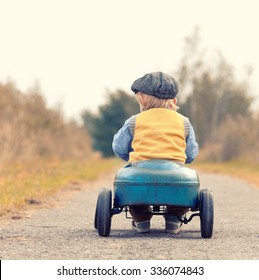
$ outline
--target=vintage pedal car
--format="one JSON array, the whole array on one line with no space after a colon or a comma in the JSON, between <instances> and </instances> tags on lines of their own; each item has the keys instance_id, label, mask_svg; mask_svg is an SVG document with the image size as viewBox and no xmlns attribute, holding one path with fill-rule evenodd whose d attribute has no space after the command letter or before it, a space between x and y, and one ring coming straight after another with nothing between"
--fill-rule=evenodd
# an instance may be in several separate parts
<instances>
[{"instance_id":1,"label":"vintage pedal car","mask_svg":"<svg viewBox=\"0 0 259 280\"><path fill-rule=\"evenodd\" d=\"M196 171L168 160L148 160L141 163L137 166L128 165L118 171L115 177L114 184L114 196L110 188L104 188L100 191L97 201L94 221L94 225L100 236L109 236L111 228L111 224L112 216L126 211L126 217L130 206L137 205L150 205L153 215L166 215L166 206L171 205L180 206L190 208L184 218L179 217L180 221L186 224L191 221L193 217L200 216L200 224L201 236L204 238L209 238L213 235L214 207L212 192L208 189L200 189L199 177ZM187 218L189 212L193 213Z\"/></svg>"}]
</instances>

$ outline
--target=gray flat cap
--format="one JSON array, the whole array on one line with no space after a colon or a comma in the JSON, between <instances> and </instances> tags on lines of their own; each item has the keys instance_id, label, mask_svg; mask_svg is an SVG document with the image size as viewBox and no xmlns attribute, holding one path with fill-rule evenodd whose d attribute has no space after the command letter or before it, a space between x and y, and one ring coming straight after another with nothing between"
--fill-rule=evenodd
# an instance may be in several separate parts
<instances>
[{"instance_id":1,"label":"gray flat cap","mask_svg":"<svg viewBox=\"0 0 259 280\"><path fill-rule=\"evenodd\" d=\"M178 92L178 85L175 79L170 75L165 73L159 72L151 72L153 73L149 73L138 79L132 84L131 89L134 93L141 92L150 95L157 97L155 98L164 99L174 99Z\"/></svg>"}]
</instances>

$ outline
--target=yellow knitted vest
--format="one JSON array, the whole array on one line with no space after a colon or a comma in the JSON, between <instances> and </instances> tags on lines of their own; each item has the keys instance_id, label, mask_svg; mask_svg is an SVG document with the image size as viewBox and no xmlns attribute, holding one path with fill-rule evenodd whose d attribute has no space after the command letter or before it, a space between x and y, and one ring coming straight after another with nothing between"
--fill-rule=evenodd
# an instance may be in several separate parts
<instances>
[{"instance_id":1,"label":"yellow knitted vest","mask_svg":"<svg viewBox=\"0 0 259 280\"><path fill-rule=\"evenodd\" d=\"M132 145L133 151L130 153L129 162L131 162L154 159L163 159L174 160L180 162L185 163L186 159L186 155L185 153L186 147L184 123L184 117L175 111L162 108L154 108L140 113L136 116L136 120Z\"/></svg>"}]
</instances>

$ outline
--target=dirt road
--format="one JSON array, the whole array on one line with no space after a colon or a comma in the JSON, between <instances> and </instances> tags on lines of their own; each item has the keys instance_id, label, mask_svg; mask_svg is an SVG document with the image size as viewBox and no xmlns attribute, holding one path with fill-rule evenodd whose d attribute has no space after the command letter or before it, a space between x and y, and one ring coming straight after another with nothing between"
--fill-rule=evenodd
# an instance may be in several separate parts
<instances>
[{"instance_id":1,"label":"dirt road","mask_svg":"<svg viewBox=\"0 0 259 280\"><path fill-rule=\"evenodd\" d=\"M132 231L130 224L130 220L126 219L124 213L112 217L112 225L110 237L99 237L93 225L93 220L97 196L100 188L105 187L112 187L114 172L82 187L72 186L70 192L75 193L68 199L63 193L59 194L59 206L39 209L32 212L28 212L26 217L17 220L13 220L8 224L0 224L0 259L94 259L170 259L189 260L212 259L217 260L236 259L259 259L259 189L241 180L215 174L200 174L201 188L209 187L213 191L215 207L215 216L214 233L212 239L204 239L200 237L199 218L195 217L192 222L184 226L182 232L178 235L171 235L164 232L164 222L162 216L157 216L152 219L152 231L147 234L138 234Z\"/></svg>"}]
</instances>

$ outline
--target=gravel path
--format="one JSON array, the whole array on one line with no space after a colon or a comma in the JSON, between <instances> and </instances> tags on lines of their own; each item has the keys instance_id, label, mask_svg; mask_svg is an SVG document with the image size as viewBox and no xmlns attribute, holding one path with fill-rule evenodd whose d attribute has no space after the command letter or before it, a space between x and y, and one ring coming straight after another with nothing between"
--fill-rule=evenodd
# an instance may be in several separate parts
<instances>
[{"instance_id":1,"label":"gravel path","mask_svg":"<svg viewBox=\"0 0 259 280\"><path fill-rule=\"evenodd\" d=\"M31 212L24 218L16 220L12 220L7 224L0 224L0 259L93 259L130 259L177 259L181 260L222 259L244 259L259 259L259 189L241 180L215 174L200 174L201 188L209 187L213 191L215 207L215 216L214 233L211 239L203 239L200 235L199 220L196 216L188 225L184 225L180 235L171 235L164 232L164 224L162 216L155 216L152 220L152 231L147 234L138 234L132 231L130 225L130 220L126 219L124 213L112 217L112 225L110 237L99 237L93 225L93 221L98 191L103 187L112 187L114 173L104 176L100 179L82 186L72 186L70 191L73 195L69 198L60 192L58 206L39 209Z\"/></svg>"}]
</instances>

